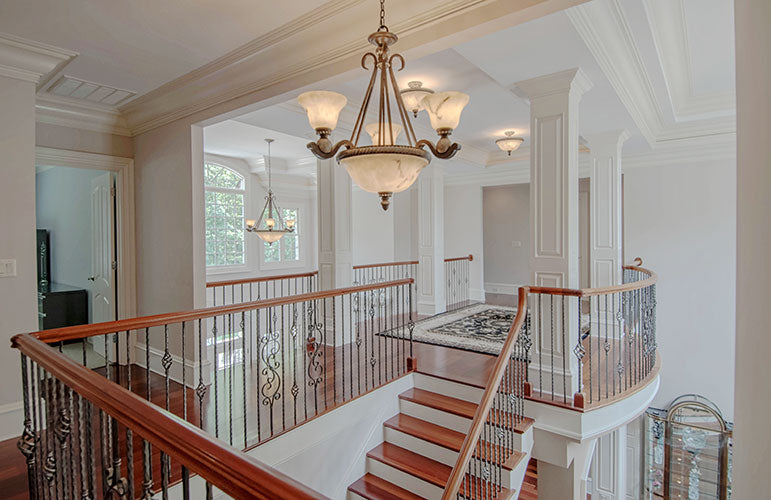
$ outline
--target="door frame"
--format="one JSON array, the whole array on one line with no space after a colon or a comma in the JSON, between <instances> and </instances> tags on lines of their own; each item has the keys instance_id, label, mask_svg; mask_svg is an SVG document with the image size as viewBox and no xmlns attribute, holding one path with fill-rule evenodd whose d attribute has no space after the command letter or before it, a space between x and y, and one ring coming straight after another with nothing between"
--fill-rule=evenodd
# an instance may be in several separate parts
<instances>
[{"instance_id":1,"label":"door frame","mask_svg":"<svg viewBox=\"0 0 771 500\"><path fill-rule=\"evenodd\" d=\"M115 233L117 238L116 253L118 264L117 273L118 285L116 290L118 295L117 305L119 319L133 318L136 314L136 275L135 232L134 163L133 159L123 157L43 147L35 147L35 167L64 167L93 169L114 172L116 176L116 223Z\"/></svg>"}]
</instances>

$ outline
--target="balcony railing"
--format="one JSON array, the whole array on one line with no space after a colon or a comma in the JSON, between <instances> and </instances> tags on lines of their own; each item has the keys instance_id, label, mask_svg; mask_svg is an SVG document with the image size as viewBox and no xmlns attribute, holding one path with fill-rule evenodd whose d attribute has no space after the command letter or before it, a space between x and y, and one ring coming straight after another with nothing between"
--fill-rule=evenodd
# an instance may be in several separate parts
<instances>
[{"instance_id":1,"label":"balcony railing","mask_svg":"<svg viewBox=\"0 0 771 500\"><path fill-rule=\"evenodd\" d=\"M446 311L453 311L468 306L470 302L470 264L473 260L473 255L470 254L466 256L453 258L447 258L444 260L445 266L445 275L446 285L445 289L446 301Z\"/></svg>"},{"instance_id":2,"label":"balcony railing","mask_svg":"<svg viewBox=\"0 0 771 500\"><path fill-rule=\"evenodd\" d=\"M257 277L234 280L206 282L206 306L226 305L249 302L271 298L288 296L314 292L318 290L318 270L313 272Z\"/></svg>"},{"instance_id":3,"label":"balcony railing","mask_svg":"<svg viewBox=\"0 0 771 500\"><path fill-rule=\"evenodd\" d=\"M48 492L70 492L72 497L94 498L112 495L148 498L157 491L167 495L177 482L184 499L192 488L202 488L210 499L213 486L238 498L317 498L321 497L258 462L238 453L237 449L248 449L407 373L412 359L412 280L407 279L189 311L16 335L12 344L21 351L25 420L20 446L27 459L32 498L49 498ZM189 476L197 472L205 482Z\"/></svg>"}]
</instances>

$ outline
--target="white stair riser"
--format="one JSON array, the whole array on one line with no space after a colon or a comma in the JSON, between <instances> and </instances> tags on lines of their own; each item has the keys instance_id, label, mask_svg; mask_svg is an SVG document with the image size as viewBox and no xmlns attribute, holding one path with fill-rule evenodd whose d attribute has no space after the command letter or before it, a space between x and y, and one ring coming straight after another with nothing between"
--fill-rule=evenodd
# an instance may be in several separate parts
<instances>
[{"instance_id":1,"label":"white stair riser","mask_svg":"<svg viewBox=\"0 0 771 500\"><path fill-rule=\"evenodd\" d=\"M432 408L408 400L400 399L400 411L405 414L465 434L469 431L471 423L470 419Z\"/></svg>"},{"instance_id":2,"label":"white stair riser","mask_svg":"<svg viewBox=\"0 0 771 500\"><path fill-rule=\"evenodd\" d=\"M347 490L347 500L367 500L367 499L349 490L348 492Z\"/></svg>"},{"instance_id":3,"label":"white stair riser","mask_svg":"<svg viewBox=\"0 0 771 500\"><path fill-rule=\"evenodd\" d=\"M419 496L421 496L429 500L441 500L443 489L433 484L418 478L377 460L367 457L366 471Z\"/></svg>"},{"instance_id":4,"label":"white stair riser","mask_svg":"<svg viewBox=\"0 0 771 500\"><path fill-rule=\"evenodd\" d=\"M451 450L389 427L385 427L385 441L392 444L452 467L454 466L457 459L458 453Z\"/></svg>"},{"instance_id":5,"label":"white stair riser","mask_svg":"<svg viewBox=\"0 0 771 500\"><path fill-rule=\"evenodd\" d=\"M418 373L414 373L414 380L415 387L421 389L441 394L470 402L479 403L484 392L484 390L473 386L445 380L440 378Z\"/></svg>"}]
</instances>

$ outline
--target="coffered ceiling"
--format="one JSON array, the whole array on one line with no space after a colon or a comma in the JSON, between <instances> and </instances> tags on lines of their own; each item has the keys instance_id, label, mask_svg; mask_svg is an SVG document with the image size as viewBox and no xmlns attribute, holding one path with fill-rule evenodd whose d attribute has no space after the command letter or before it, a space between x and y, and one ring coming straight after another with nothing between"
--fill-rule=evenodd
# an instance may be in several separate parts
<instances>
[{"instance_id":1,"label":"coffered ceiling","mask_svg":"<svg viewBox=\"0 0 771 500\"><path fill-rule=\"evenodd\" d=\"M470 95L470 101L452 138L464 145L457 158L446 164L449 174L465 174L472 170L502 166L527 159L529 142L529 102L517 95L516 82L579 66L594 84L584 96L579 109L581 138L611 130L625 129L631 133L623 151L629 155L682 147L681 142L735 132L733 29L731 0L595 0L568 10L507 28L420 58L408 58L406 69L396 75L402 89L412 79L436 90L460 90ZM289 94L287 101L234 118L241 123L277 130L305 141L315 138L295 98L298 91ZM340 138L349 133L370 74L359 69L300 90L325 89L343 93L350 100L341 117L336 135ZM522 148L510 158L498 150L493 141L509 129L526 138ZM418 135L434 137L423 111L415 121Z\"/></svg>"}]
</instances>

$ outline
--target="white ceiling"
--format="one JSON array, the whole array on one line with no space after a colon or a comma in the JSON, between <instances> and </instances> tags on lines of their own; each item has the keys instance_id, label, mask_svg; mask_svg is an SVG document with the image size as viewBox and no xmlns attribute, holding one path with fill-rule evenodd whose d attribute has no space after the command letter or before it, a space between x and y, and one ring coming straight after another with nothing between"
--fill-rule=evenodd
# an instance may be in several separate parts
<instances>
[{"instance_id":1,"label":"white ceiling","mask_svg":"<svg viewBox=\"0 0 771 500\"><path fill-rule=\"evenodd\" d=\"M461 90L471 96L453 138L465 147L459 155L461 161L454 160L448 163L448 173L459 173L505 161L493 141L511 128L525 138L524 149L529 145L529 103L515 94L515 84L519 81L580 66L594 85L581 101L579 116L581 137L612 130L625 129L632 135L624 147L625 154L643 153L657 146L644 118L649 115L659 116L658 133L687 137L691 130L708 130L715 120L729 119L735 112L733 101L734 64L732 2L728 0L595 0L578 8L591 19L597 19L599 14L609 14L607 19L597 20L597 26L577 28L577 11L561 12L488 35L429 56L407 61L406 68L396 76L402 89L410 80L419 80L433 90ZM237 117L240 123L276 130L306 142L314 136L300 107L292 100ZM347 96L349 103L336 132L337 139L342 138L354 119L370 74L360 70L310 87L337 91ZM608 33L628 33L627 53L635 56L616 62L601 50L609 44L589 45L587 31L596 30L598 39L604 41ZM620 98L630 74L640 77L640 88L650 88L649 104L653 109L633 109ZM414 122L419 136L433 138L426 114L422 111ZM671 23L668 16L673 8L682 11L681 24ZM619 24L608 31L602 23L608 20ZM641 121L648 134L640 132ZM679 67L681 59L688 63Z\"/></svg>"},{"instance_id":2,"label":"white ceiling","mask_svg":"<svg viewBox=\"0 0 771 500\"><path fill-rule=\"evenodd\" d=\"M79 56L64 69L66 75L104 85L134 91L140 95L205 64L321 5L325 0L294 0L281 3L278 9L273 2L249 0L226 0L208 1L174 0L1 0L0 5L0 31L79 52Z\"/></svg>"}]
</instances>

